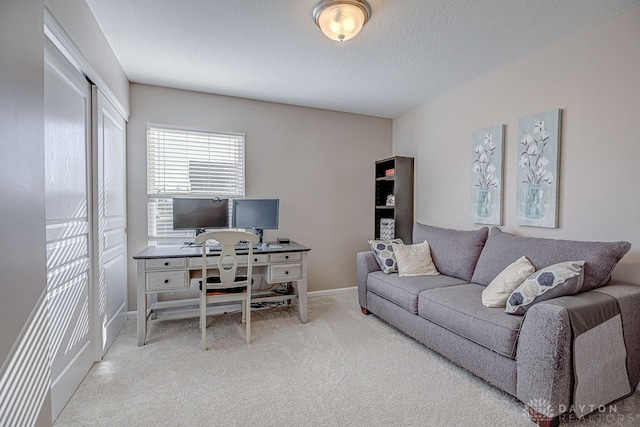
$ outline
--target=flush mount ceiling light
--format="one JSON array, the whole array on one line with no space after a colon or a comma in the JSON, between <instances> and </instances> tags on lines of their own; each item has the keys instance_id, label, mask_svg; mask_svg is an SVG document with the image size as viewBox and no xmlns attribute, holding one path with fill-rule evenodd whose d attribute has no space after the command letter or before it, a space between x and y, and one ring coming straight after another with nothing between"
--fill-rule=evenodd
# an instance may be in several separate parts
<instances>
[{"instance_id":1,"label":"flush mount ceiling light","mask_svg":"<svg viewBox=\"0 0 640 427\"><path fill-rule=\"evenodd\" d=\"M364 0L321 0L314 6L313 13L313 17L316 24L328 38L337 41L345 41L350 39L358 34L371 15L371 9L368 3Z\"/></svg>"}]
</instances>

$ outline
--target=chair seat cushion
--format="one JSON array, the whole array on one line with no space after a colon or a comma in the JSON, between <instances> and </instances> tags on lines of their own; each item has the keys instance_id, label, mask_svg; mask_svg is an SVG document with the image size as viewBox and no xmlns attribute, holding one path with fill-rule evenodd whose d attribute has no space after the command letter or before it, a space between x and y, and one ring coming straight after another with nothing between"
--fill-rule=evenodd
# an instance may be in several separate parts
<instances>
[{"instance_id":1,"label":"chair seat cushion","mask_svg":"<svg viewBox=\"0 0 640 427\"><path fill-rule=\"evenodd\" d=\"M386 274L380 271L369 273L367 284L367 290L396 304L414 314L417 314L418 306L418 295L425 290L467 283L463 280L444 275L428 276L399 277L398 273Z\"/></svg>"},{"instance_id":2,"label":"chair seat cushion","mask_svg":"<svg viewBox=\"0 0 640 427\"><path fill-rule=\"evenodd\" d=\"M510 315L504 312L504 308L489 308L482 305L481 295L485 287L477 284L464 284L455 286L426 290L420 293L418 304L418 315L448 330L509 358L515 357L517 339L523 317Z\"/></svg>"},{"instance_id":3,"label":"chair seat cushion","mask_svg":"<svg viewBox=\"0 0 640 427\"><path fill-rule=\"evenodd\" d=\"M210 295L214 294L237 293L246 292L246 287L242 286L227 288L222 288L208 289L207 294ZM220 276L211 276L207 278L207 284L221 284ZM235 282L247 282L247 276L235 276ZM199 280L199 290L202 291L202 280ZM251 285L254 281L252 278Z\"/></svg>"},{"instance_id":4,"label":"chair seat cushion","mask_svg":"<svg viewBox=\"0 0 640 427\"><path fill-rule=\"evenodd\" d=\"M207 277L207 283L210 283L217 284L221 283L221 280L219 276L209 276L211 277ZM236 276L234 282L243 282L247 280L247 276Z\"/></svg>"}]
</instances>

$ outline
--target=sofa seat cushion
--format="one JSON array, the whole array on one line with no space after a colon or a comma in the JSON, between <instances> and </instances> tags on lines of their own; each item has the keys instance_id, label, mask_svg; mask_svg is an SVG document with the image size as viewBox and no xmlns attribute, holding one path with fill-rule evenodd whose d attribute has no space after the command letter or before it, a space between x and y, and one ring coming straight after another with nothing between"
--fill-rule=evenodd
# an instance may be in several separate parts
<instances>
[{"instance_id":1,"label":"sofa seat cushion","mask_svg":"<svg viewBox=\"0 0 640 427\"><path fill-rule=\"evenodd\" d=\"M455 286L426 290L420 293L418 304L418 314L422 317L461 336L511 359L515 358L517 338L523 317L510 315L504 312L504 308L488 308L483 305L481 299L482 292L486 287L476 284L464 284Z\"/></svg>"},{"instance_id":2,"label":"sofa seat cushion","mask_svg":"<svg viewBox=\"0 0 640 427\"><path fill-rule=\"evenodd\" d=\"M468 283L463 280L443 275L429 276L399 277L398 274L385 274L380 271L369 273L367 281L367 290L400 306L413 314L417 314L418 310L418 295L425 290Z\"/></svg>"}]
</instances>

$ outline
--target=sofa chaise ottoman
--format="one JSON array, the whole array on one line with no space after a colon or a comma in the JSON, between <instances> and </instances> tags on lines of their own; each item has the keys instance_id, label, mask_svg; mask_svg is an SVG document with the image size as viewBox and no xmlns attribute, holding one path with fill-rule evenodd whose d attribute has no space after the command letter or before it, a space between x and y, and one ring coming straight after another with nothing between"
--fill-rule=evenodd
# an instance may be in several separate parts
<instances>
[{"instance_id":1,"label":"sofa chaise ottoman","mask_svg":"<svg viewBox=\"0 0 640 427\"><path fill-rule=\"evenodd\" d=\"M491 231L486 227L473 231L451 230L415 223L412 242L428 242L431 256L439 275L401 277L396 273L386 274L373 251L357 253L358 299L364 314L372 313L427 347L525 403L532 420L540 425L559 425L560 416L575 409L576 382L574 356L584 353L575 349L575 313L564 306L583 297L597 297L585 303L589 313L602 312L600 299L607 298L617 303L622 325L620 336L626 351L627 396L632 394L640 380L640 286L610 281L611 270L630 249L629 242L585 242L514 236L495 227ZM498 274L524 255L537 270L568 261L584 261L583 280L579 295L551 299L531 305L524 316L505 313L505 308L487 308L482 303L482 292ZM590 358L590 349L606 351L609 344L597 342L585 352ZM581 408L580 413L585 414L602 406L599 402L597 407Z\"/></svg>"}]
</instances>

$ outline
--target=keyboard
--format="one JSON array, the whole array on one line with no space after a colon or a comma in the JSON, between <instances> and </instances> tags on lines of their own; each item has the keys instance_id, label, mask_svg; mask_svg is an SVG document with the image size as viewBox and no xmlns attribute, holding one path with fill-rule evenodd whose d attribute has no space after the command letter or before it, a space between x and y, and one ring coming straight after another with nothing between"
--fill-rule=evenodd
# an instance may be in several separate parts
<instances>
[{"instance_id":1,"label":"keyboard","mask_svg":"<svg viewBox=\"0 0 640 427\"><path fill-rule=\"evenodd\" d=\"M235 245L235 249L249 249L250 242L241 242ZM256 244L252 244L253 248L255 249L259 246Z\"/></svg>"},{"instance_id":2,"label":"keyboard","mask_svg":"<svg viewBox=\"0 0 640 427\"><path fill-rule=\"evenodd\" d=\"M238 250L248 250L249 248L249 243L243 242L240 243L235 245L235 249ZM211 250L218 251L222 250L222 245L218 244L210 244L206 246ZM257 249L258 245L257 244L253 244L253 249Z\"/></svg>"}]
</instances>

